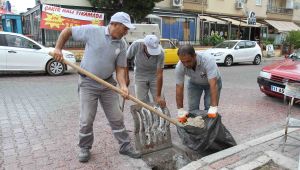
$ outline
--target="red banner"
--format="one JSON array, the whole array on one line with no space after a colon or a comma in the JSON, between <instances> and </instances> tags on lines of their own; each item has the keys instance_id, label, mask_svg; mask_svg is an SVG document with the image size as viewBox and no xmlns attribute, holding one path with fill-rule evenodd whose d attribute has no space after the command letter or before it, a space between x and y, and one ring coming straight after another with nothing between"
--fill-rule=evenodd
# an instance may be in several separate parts
<instances>
[{"instance_id":1,"label":"red banner","mask_svg":"<svg viewBox=\"0 0 300 170\"><path fill-rule=\"evenodd\" d=\"M104 14L102 13L91 12L85 11L81 11L70 9L53 6L47 5L43 5L42 10L42 18L40 24L40 28L55 30L62 30L67 27L77 26L81 25L92 24L99 25L103 25Z\"/></svg>"}]
</instances>

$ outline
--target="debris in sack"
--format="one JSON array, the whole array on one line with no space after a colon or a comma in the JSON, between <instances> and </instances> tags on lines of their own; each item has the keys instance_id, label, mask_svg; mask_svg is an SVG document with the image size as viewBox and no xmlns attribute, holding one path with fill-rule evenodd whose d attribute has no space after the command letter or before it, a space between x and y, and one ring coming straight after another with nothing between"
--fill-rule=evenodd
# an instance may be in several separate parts
<instances>
[{"instance_id":1,"label":"debris in sack","mask_svg":"<svg viewBox=\"0 0 300 170\"><path fill-rule=\"evenodd\" d=\"M192 126L186 126L181 128L177 128L177 131L179 136L182 140L183 144L189 148L200 153L204 151L209 150L214 151L214 152L223 150L236 145L236 143L233 137L227 129L223 124L221 120L221 115L219 114L214 118L209 118L207 115L207 111L197 110L193 111L191 111L188 116L191 117L195 117L197 121L201 120L204 121L203 126L205 126L201 128ZM201 119L200 119L196 117L201 117Z\"/></svg>"},{"instance_id":2,"label":"debris in sack","mask_svg":"<svg viewBox=\"0 0 300 170\"><path fill-rule=\"evenodd\" d=\"M188 125L196 127L203 128L205 127L205 123L203 119L202 120L202 116L198 116L193 118L191 117L189 117L184 125Z\"/></svg>"}]
</instances>

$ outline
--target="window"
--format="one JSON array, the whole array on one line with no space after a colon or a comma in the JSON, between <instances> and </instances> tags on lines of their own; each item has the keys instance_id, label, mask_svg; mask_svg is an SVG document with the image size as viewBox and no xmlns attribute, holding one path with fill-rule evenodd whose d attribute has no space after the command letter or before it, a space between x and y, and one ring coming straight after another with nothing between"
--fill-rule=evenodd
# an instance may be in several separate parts
<instances>
[{"instance_id":1,"label":"window","mask_svg":"<svg viewBox=\"0 0 300 170\"><path fill-rule=\"evenodd\" d=\"M171 42L167 41L161 41L161 46L162 44L163 49L174 49L175 48L173 44Z\"/></svg>"},{"instance_id":2,"label":"window","mask_svg":"<svg viewBox=\"0 0 300 170\"><path fill-rule=\"evenodd\" d=\"M245 42L244 41L240 42L236 45L239 46L240 50L241 49L245 48Z\"/></svg>"},{"instance_id":3,"label":"window","mask_svg":"<svg viewBox=\"0 0 300 170\"><path fill-rule=\"evenodd\" d=\"M5 35L4 34L0 34L0 46L7 46L5 38Z\"/></svg>"},{"instance_id":4,"label":"window","mask_svg":"<svg viewBox=\"0 0 300 170\"><path fill-rule=\"evenodd\" d=\"M256 5L262 5L261 0L256 0Z\"/></svg>"},{"instance_id":5,"label":"window","mask_svg":"<svg viewBox=\"0 0 300 170\"><path fill-rule=\"evenodd\" d=\"M8 46L12 47L23 48L27 48L34 49L36 48L36 44L31 41L28 40L22 37L18 36L10 35L6 35L6 39Z\"/></svg>"},{"instance_id":6,"label":"window","mask_svg":"<svg viewBox=\"0 0 300 170\"><path fill-rule=\"evenodd\" d=\"M246 48L251 48L255 47L255 42L247 41L246 44Z\"/></svg>"}]
</instances>

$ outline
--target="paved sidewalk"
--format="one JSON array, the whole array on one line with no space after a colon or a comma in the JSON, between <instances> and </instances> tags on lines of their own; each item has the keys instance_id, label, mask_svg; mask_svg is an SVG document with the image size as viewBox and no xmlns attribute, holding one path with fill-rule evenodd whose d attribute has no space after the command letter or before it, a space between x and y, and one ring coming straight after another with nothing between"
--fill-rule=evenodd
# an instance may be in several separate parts
<instances>
[{"instance_id":1,"label":"paved sidewalk","mask_svg":"<svg viewBox=\"0 0 300 170\"><path fill-rule=\"evenodd\" d=\"M78 131L79 125L78 114L78 97L76 96L77 76L71 75L64 75L63 79L44 75L31 75L29 76L12 76L8 78L4 77L0 77L0 161L0 169L11 170L16 170L20 169L27 170L79 169L115 170L122 169L148 169L146 164L140 159L135 160L128 157L118 154L118 145L112 134L111 130L102 110L97 114L94 126L95 141L92 150L92 157L88 164L79 163L77 157L78 149L77 145L78 141ZM130 122L131 118L129 114L125 116L126 122ZM129 131L133 130L133 125L126 124ZM124 113L130 113L126 109ZM64 82L75 82L67 84ZM131 132L129 133L133 137Z\"/></svg>"},{"instance_id":2,"label":"paved sidewalk","mask_svg":"<svg viewBox=\"0 0 300 170\"><path fill-rule=\"evenodd\" d=\"M92 150L92 160L86 164L79 163L77 157L78 149L77 145L78 141L79 117L77 86L78 74L67 74L63 76L56 77L48 76L44 74L21 75L0 75L0 169L26 169L30 170L51 169L103 169L107 170L130 169L150 169L143 161L129 158L118 153L118 145L113 136L107 121L100 107L95 120L94 125L95 142ZM222 120L224 124L234 136L238 143L243 143L248 140L267 134L271 131L276 131L284 123L286 107L275 99L267 98L259 92L254 79L251 85L244 84L244 86L235 83L235 78L244 81L245 74L240 74L240 69L247 70L255 75L260 66L246 65L227 68L221 67L224 77L224 86L222 94L220 112L222 112ZM173 117L175 117L176 111L174 86L174 69L166 69L164 75L168 106ZM132 139L133 137L133 126L132 117L129 111L129 106L134 103L127 101L124 113L125 124ZM171 126L172 138L173 143L177 144L181 143L174 126ZM298 107L294 110L299 112L300 108ZM133 91L132 84L129 91ZM238 78L236 75L243 76Z\"/></svg>"},{"instance_id":3,"label":"paved sidewalk","mask_svg":"<svg viewBox=\"0 0 300 170\"><path fill-rule=\"evenodd\" d=\"M290 138L287 139L287 144L299 145L297 146L285 146L282 152L283 146L282 147L284 130L283 130L255 139L228 149L210 155L202 158L189 164L180 170L200 170L205 169L209 170L220 169L224 170L231 169L239 170L241 169L246 170L250 170L263 167L270 163L277 169L284 169L297 170L300 151L300 141ZM300 135L300 129L289 129L289 135L296 137ZM265 169L271 169L270 167Z\"/></svg>"}]
</instances>

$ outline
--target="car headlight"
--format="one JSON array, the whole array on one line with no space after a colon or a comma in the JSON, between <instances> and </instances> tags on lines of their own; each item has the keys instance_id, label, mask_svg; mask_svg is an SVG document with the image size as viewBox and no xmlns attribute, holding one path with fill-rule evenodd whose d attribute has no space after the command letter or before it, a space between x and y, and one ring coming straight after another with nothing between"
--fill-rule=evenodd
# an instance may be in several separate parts
<instances>
[{"instance_id":1,"label":"car headlight","mask_svg":"<svg viewBox=\"0 0 300 170\"><path fill-rule=\"evenodd\" d=\"M64 57L67 58L71 59L75 58L73 54L68 54Z\"/></svg>"},{"instance_id":2,"label":"car headlight","mask_svg":"<svg viewBox=\"0 0 300 170\"><path fill-rule=\"evenodd\" d=\"M267 79L271 79L271 73L266 72L264 71L260 71L260 72L259 76Z\"/></svg>"},{"instance_id":3,"label":"car headlight","mask_svg":"<svg viewBox=\"0 0 300 170\"><path fill-rule=\"evenodd\" d=\"M224 54L224 52L218 52L213 55L215 56L220 56Z\"/></svg>"}]
</instances>

